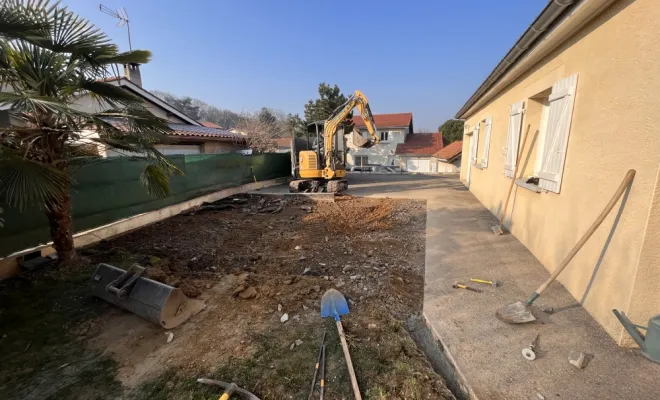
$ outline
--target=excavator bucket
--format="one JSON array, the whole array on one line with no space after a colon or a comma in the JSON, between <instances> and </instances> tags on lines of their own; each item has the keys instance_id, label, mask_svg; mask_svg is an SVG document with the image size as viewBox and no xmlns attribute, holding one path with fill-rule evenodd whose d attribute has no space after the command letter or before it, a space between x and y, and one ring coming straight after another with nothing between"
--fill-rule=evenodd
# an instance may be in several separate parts
<instances>
[{"instance_id":1,"label":"excavator bucket","mask_svg":"<svg viewBox=\"0 0 660 400\"><path fill-rule=\"evenodd\" d=\"M190 299L179 289L141 276L144 271L143 267L135 264L126 271L108 264L100 263L91 279L91 291L93 295L136 314L167 329L173 328L181 324L204 309L205 305L202 301Z\"/></svg>"},{"instance_id":2,"label":"excavator bucket","mask_svg":"<svg viewBox=\"0 0 660 400\"><path fill-rule=\"evenodd\" d=\"M351 134L352 142L355 147L362 148L368 148L372 146L373 146L374 142L371 140L362 136L359 131L354 129L352 133Z\"/></svg>"}]
</instances>

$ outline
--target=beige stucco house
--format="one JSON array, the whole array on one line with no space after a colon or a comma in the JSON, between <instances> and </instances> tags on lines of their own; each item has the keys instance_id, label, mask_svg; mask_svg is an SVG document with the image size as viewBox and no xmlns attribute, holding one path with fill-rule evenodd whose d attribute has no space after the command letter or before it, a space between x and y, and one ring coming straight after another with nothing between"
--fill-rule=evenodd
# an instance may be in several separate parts
<instances>
[{"instance_id":1,"label":"beige stucco house","mask_svg":"<svg viewBox=\"0 0 660 400\"><path fill-rule=\"evenodd\" d=\"M657 0L583 0L577 1L549 2L535 21L456 115L466 121L462 153L469 155L462 164L460 176L471 192L494 214L499 216L511 179L516 180L505 222L506 227L528 248L549 271L553 271L605 206L629 169L636 169L636 176L630 188L600 227L559 277L560 281L617 343L628 346L632 342L612 313L612 308L624 311L635 323L643 324L660 311L660 120L660 6ZM526 144L517 157L528 126L530 131ZM513 176L517 163L520 171Z\"/></svg>"}]
</instances>

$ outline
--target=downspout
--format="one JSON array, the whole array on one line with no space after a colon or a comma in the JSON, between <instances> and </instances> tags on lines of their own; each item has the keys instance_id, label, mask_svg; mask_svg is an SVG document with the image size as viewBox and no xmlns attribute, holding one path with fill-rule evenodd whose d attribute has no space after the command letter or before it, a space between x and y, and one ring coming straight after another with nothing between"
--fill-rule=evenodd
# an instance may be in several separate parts
<instances>
[{"instance_id":1,"label":"downspout","mask_svg":"<svg viewBox=\"0 0 660 400\"><path fill-rule=\"evenodd\" d=\"M578 0L551 0L528 28L485 80L457 113L456 118L460 118L484 93L490 89L507 70L519 60L521 56L525 53L536 40L540 38L555 21L568 9L575 4Z\"/></svg>"}]
</instances>

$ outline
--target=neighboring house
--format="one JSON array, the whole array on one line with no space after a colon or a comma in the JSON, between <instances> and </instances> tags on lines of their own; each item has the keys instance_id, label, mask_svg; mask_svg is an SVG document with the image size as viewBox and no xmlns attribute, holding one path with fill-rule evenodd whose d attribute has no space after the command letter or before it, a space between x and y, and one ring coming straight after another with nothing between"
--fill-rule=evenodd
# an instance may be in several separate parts
<instances>
[{"instance_id":1,"label":"neighboring house","mask_svg":"<svg viewBox=\"0 0 660 400\"><path fill-rule=\"evenodd\" d=\"M290 137L286 138L277 138L273 140L274 144L277 149L276 152L279 153L287 153L291 152L291 143L292 139L293 138Z\"/></svg>"},{"instance_id":2,"label":"neighboring house","mask_svg":"<svg viewBox=\"0 0 660 400\"><path fill-rule=\"evenodd\" d=\"M398 113L396 114L374 114L374 118L380 141L380 143L368 149L362 148L356 148L353 146L351 136L347 135L347 147L349 150L347 156L347 167L357 166L370 164L383 165L395 165L395 152L398 144L405 142L408 135L414 132L413 127L413 117L412 113ZM353 121L354 125L364 137L370 137L363 120L360 116L354 116Z\"/></svg>"},{"instance_id":3,"label":"neighboring house","mask_svg":"<svg viewBox=\"0 0 660 400\"><path fill-rule=\"evenodd\" d=\"M400 168L405 171L413 173L437 173L437 153L443 149L443 139L441 133L416 133L414 134L409 134L405 142L397 145L395 153L398 159Z\"/></svg>"},{"instance_id":4,"label":"neighboring house","mask_svg":"<svg viewBox=\"0 0 660 400\"><path fill-rule=\"evenodd\" d=\"M104 81L124 89L141 98L145 107L153 114L168 121L171 129L171 138L166 144L156 145L157 149L166 155L185 154L210 154L238 152L246 148L245 143L245 138L241 135L220 128L216 125L209 122L198 122L175 108L163 100L142 88L139 66L125 67L125 77L109 78ZM78 108L88 112L100 112L103 108L87 94L77 102ZM109 157L126 155L119 151L99 149L99 155ZM95 134L91 132L86 136L92 138Z\"/></svg>"},{"instance_id":5,"label":"neighboring house","mask_svg":"<svg viewBox=\"0 0 660 400\"><path fill-rule=\"evenodd\" d=\"M503 207L511 178L516 182L504 224L549 271L553 271L604 208L629 169L636 169L636 175L628 191L559 277L560 281L575 298L620 345L631 345L632 341L612 313L614 308L626 313L634 323L643 324L660 311L660 254L658 250L660 234L660 108L660 8L657 0L618 1L604 0L585 0L573 2L549 2L538 17L455 116L465 120L463 151L470 155L461 166L461 178L482 204L498 217ZM531 282L527 290L533 290L538 282ZM519 149L528 131L525 148ZM517 164L520 172L514 176Z\"/></svg>"},{"instance_id":6,"label":"neighboring house","mask_svg":"<svg viewBox=\"0 0 660 400\"><path fill-rule=\"evenodd\" d=\"M459 173L461 168L461 158L463 145L462 141L456 141L451 143L435 154L435 158L437 163L437 167L436 171L439 173Z\"/></svg>"}]
</instances>

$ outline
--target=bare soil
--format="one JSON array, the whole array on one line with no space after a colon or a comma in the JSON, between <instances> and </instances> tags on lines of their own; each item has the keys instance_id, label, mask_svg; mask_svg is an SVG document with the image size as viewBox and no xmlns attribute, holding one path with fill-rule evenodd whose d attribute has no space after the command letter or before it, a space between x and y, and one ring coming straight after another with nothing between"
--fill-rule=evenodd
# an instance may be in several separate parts
<instances>
[{"instance_id":1,"label":"bare soil","mask_svg":"<svg viewBox=\"0 0 660 400\"><path fill-rule=\"evenodd\" d=\"M11 364L0 367L0 394L5 388L12 398L128 398L145 399L218 398L218 390L196 384L198 376L233 381L263 398L307 398L322 332L327 331L326 399L352 398L350 383L333 321L319 317L321 295L329 288L338 288L349 300L351 311L343 320L362 393L366 399L450 399L454 398L407 333L403 321L411 314L421 313L423 290L425 206L421 201L340 197L336 203L312 202L306 198L241 195L199 208L81 251L89 260L86 266L53 273L42 272L28 279L31 287L42 282L71 282L73 300L65 316L68 322L59 334L63 339L52 347L73 346L80 352L64 369L94 359L93 367L81 369L100 376L94 390L73 370L71 382L55 391L43 392L50 381L59 377L55 360L45 376L37 364L17 378L6 370ZM181 326L172 330L173 340L168 344L165 330L129 313L87 297L84 282L97 262L107 262L125 269L134 262L147 267L149 277L180 288L189 296L205 301L206 309ZM21 359L26 365L42 359L21 354ZM5 294L13 296L23 286L14 284ZM34 346L21 353L44 351L43 346ZM13 322L17 331L29 323L29 317L23 323ZM16 353L25 341L16 336ZM2 302L0 321L7 315ZM0 344L4 347L12 341L3 338ZM283 314L289 315L287 322L280 322ZM23 308L33 299L26 297Z\"/></svg>"}]
</instances>

